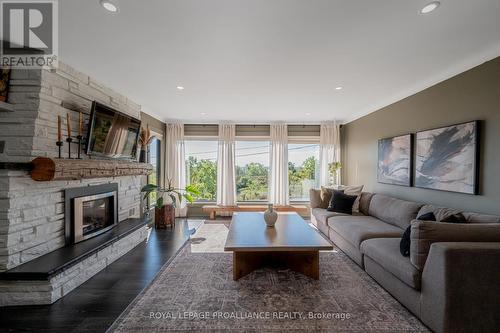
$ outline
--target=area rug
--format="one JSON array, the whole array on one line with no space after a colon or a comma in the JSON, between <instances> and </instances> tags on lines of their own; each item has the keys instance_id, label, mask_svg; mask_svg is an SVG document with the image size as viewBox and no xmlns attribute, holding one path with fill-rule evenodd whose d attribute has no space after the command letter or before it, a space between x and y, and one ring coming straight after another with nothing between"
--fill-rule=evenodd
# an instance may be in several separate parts
<instances>
[{"instance_id":1,"label":"area rug","mask_svg":"<svg viewBox=\"0 0 500 333\"><path fill-rule=\"evenodd\" d=\"M204 332L236 331L241 332L284 332L289 331L314 332L428 332L424 325L395 300L344 254L339 250L320 252L320 280L314 280L289 270L279 271L265 268L254 272L237 281L232 281L232 254L223 252L227 223L211 223L203 225L192 235L192 239L158 275L152 283L144 290L111 327L107 332L181 332L185 331Z\"/></svg>"}]
</instances>

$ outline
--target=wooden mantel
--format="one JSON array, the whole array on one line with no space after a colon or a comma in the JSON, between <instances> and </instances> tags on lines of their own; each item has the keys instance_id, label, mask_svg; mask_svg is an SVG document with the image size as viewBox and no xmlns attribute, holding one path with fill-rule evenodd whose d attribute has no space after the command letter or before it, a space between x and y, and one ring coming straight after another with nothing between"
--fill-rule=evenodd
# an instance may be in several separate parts
<instances>
[{"instance_id":1,"label":"wooden mantel","mask_svg":"<svg viewBox=\"0 0 500 333\"><path fill-rule=\"evenodd\" d=\"M32 165L31 178L36 181L72 180L108 177L139 175L149 175L153 170L153 166L149 164L117 160L71 159L63 159L39 157L32 161Z\"/></svg>"}]
</instances>

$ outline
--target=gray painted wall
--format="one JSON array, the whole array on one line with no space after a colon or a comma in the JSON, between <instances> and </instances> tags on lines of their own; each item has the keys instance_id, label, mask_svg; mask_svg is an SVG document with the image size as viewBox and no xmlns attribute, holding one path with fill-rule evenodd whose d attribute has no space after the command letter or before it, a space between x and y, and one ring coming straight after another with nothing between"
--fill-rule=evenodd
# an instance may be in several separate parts
<instances>
[{"instance_id":1,"label":"gray painted wall","mask_svg":"<svg viewBox=\"0 0 500 333\"><path fill-rule=\"evenodd\" d=\"M342 132L344 145L343 156L344 165L343 172L344 182L348 184L364 184L367 191L383 193L410 200L436 204L465 210L496 214L500 213L500 58L499 57L416 94L345 125ZM480 195L476 196L470 195L381 184L377 183L377 149L378 139L472 120L483 120L481 141L480 178Z\"/></svg>"}]
</instances>

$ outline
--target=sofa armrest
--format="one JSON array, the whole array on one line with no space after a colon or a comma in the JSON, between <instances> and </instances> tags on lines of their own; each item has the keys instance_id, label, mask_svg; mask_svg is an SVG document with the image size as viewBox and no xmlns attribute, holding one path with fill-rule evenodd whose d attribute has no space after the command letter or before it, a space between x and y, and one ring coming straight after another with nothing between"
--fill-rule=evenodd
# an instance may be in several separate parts
<instances>
[{"instance_id":1,"label":"sofa armrest","mask_svg":"<svg viewBox=\"0 0 500 333\"><path fill-rule=\"evenodd\" d=\"M321 190L314 189L310 189L309 193L310 195L310 207L311 209L316 208L322 208Z\"/></svg>"},{"instance_id":2,"label":"sofa armrest","mask_svg":"<svg viewBox=\"0 0 500 333\"><path fill-rule=\"evenodd\" d=\"M421 318L423 322L436 332L496 332L500 326L500 272L500 242L441 242L432 244L422 277L421 298Z\"/></svg>"},{"instance_id":3,"label":"sofa armrest","mask_svg":"<svg viewBox=\"0 0 500 333\"><path fill-rule=\"evenodd\" d=\"M413 265L420 270L423 270L431 245L436 242L500 242L500 223L473 223L448 223L440 222L420 221L414 220L411 224L411 231L410 260Z\"/></svg>"}]
</instances>

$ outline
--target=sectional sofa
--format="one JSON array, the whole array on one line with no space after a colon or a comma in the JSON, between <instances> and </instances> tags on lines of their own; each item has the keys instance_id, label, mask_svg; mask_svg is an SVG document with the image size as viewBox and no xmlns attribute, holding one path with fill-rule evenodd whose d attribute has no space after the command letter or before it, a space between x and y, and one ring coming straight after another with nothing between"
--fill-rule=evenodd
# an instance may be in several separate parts
<instances>
[{"instance_id":1,"label":"sectional sofa","mask_svg":"<svg viewBox=\"0 0 500 333\"><path fill-rule=\"evenodd\" d=\"M402 200L384 195L362 192L359 201L359 212L348 215L327 211L328 203L323 201L320 190L310 190L311 218L316 227L410 311L435 332L500 332L500 216L461 212L451 209ZM464 223L450 223L415 220L420 216L432 211L440 222L440 216L459 213L465 218ZM404 257L400 252L400 241L404 231L411 224L410 257Z\"/></svg>"}]
</instances>

